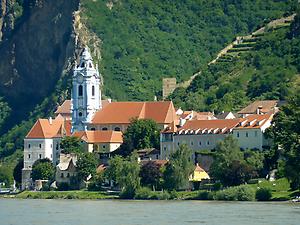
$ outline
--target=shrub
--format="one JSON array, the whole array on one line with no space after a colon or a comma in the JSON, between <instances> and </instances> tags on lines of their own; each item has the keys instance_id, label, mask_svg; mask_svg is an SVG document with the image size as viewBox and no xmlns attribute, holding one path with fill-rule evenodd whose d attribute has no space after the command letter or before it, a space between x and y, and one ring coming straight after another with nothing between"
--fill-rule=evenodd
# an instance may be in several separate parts
<instances>
[{"instance_id":1,"label":"shrub","mask_svg":"<svg viewBox=\"0 0 300 225\"><path fill-rule=\"evenodd\" d=\"M255 196L258 201L266 201L270 200L272 196L272 192L270 188L260 188L256 190L256 192Z\"/></svg>"},{"instance_id":2,"label":"shrub","mask_svg":"<svg viewBox=\"0 0 300 225\"><path fill-rule=\"evenodd\" d=\"M174 190L173 190L169 193L170 195L170 199L177 199L178 197L178 193Z\"/></svg>"},{"instance_id":3,"label":"shrub","mask_svg":"<svg viewBox=\"0 0 300 225\"><path fill-rule=\"evenodd\" d=\"M68 183L64 182L60 183L57 183L57 187L59 191L66 191L70 189L70 185Z\"/></svg>"},{"instance_id":4,"label":"shrub","mask_svg":"<svg viewBox=\"0 0 300 225\"><path fill-rule=\"evenodd\" d=\"M162 200L166 200L170 199L170 194L168 192L164 191L160 192L153 192L151 196L151 199Z\"/></svg>"},{"instance_id":5,"label":"shrub","mask_svg":"<svg viewBox=\"0 0 300 225\"><path fill-rule=\"evenodd\" d=\"M214 198L217 200L234 201L253 201L255 198L255 192L253 188L246 186L242 185L242 186L233 187L220 191L217 192Z\"/></svg>"},{"instance_id":6,"label":"shrub","mask_svg":"<svg viewBox=\"0 0 300 225\"><path fill-rule=\"evenodd\" d=\"M135 194L135 197L133 198L138 199L149 199L151 196L151 190L149 188L145 187L138 189Z\"/></svg>"},{"instance_id":7,"label":"shrub","mask_svg":"<svg viewBox=\"0 0 300 225\"><path fill-rule=\"evenodd\" d=\"M213 200L214 197L212 192L206 191L201 191L196 198L196 199L201 200Z\"/></svg>"}]
</instances>

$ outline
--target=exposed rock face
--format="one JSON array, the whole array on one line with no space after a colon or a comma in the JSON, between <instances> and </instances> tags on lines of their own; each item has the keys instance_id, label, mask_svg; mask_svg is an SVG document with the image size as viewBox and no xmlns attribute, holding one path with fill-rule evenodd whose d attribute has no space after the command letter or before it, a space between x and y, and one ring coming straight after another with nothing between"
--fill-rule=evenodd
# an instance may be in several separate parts
<instances>
[{"instance_id":1,"label":"exposed rock face","mask_svg":"<svg viewBox=\"0 0 300 225\"><path fill-rule=\"evenodd\" d=\"M10 31L9 38L4 38L0 44L0 53L1 57L0 64L0 96L4 96L7 101L16 113L17 109L22 109L22 111L29 110L43 99L48 96L51 91L53 91L54 86L66 67L69 67L70 58L74 58L75 42L75 36L73 26L74 12L78 10L79 0L70 0L66 1L58 0L23 0L23 14L19 19L18 24L14 27L13 19L8 12L10 12L9 7L13 4L15 0L1 0L0 15L0 27L2 31L1 37L5 37Z\"/></svg>"}]
</instances>

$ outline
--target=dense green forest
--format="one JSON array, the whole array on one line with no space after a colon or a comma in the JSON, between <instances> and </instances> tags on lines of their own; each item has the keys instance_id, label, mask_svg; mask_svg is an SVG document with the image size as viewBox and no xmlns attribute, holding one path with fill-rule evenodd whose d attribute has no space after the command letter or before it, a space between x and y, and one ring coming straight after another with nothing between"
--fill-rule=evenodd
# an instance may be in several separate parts
<instances>
[{"instance_id":1,"label":"dense green forest","mask_svg":"<svg viewBox=\"0 0 300 225\"><path fill-rule=\"evenodd\" d=\"M88 28L99 36L103 42L102 47L102 59L100 63L101 70L104 77L104 87L106 95L119 100L152 100L154 95L161 96L162 77L176 77L179 82L187 79L194 73L200 69L215 56L218 51L233 40L236 35L247 34L273 18L278 18L287 13L291 13L297 1L244 0L221 0L205 1L201 0L143 1L132 0L122 1L104 1L82 0L82 14L86 21Z\"/></svg>"},{"instance_id":2,"label":"dense green forest","mask_svg":"<svg viewBox=\"0 0 300 225\"><path fill-rule=\"evenodd\" d=\"M238 46L221 58L214 64L212 64L205 68L200 75L196 77L187 89L182 88L178 88L170 97L176 105L186 109L193 109L203 111L210 110L215 112L237 110L256 99L275 99L286 100L287 96L295 89L295 86L299 86L300 62L300 38L299 34L300 18L299 13L290 26L281 26L267 29L266 32L255 37L255 42L249 43L253 47L248 51L242 52L238 50L240 46ZM247 42L240 45L246 46Z\"/></svg>"}]
</instances>

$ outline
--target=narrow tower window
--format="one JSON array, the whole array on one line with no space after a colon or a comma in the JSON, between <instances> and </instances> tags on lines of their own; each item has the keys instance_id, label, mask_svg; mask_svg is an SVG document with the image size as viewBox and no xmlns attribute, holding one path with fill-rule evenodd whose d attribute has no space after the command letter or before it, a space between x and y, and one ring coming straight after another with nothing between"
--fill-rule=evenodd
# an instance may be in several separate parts
<instances>
[{"instance_id":1,"label":"narrow tower window","mask_svg":"<svg viewBox=\"0 0 300 225\"><path fill-rule=\"evenodd\" d=\"M83 86L81 85L79 85L78 90L78 95L81 96L83 95Z\"/></svg>"},{"instance_id":2,"label":"narrow tower window","mask_svg":"<svg viewBox=\"0 0 300 225\"><path fill-rule=\"evenodd\" d=\"M95 96L95 88L96 87L92 86L92 96Z\"/></svg>"}]
</instances>

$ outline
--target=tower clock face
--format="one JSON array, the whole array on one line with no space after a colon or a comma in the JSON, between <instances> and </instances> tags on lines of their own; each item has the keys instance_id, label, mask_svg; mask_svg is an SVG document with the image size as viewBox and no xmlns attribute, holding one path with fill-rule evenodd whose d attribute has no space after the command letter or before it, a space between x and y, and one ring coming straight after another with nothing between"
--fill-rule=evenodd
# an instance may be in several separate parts
<instances>
[{"instance_id":1,"label":"tower clock face","mask_svg":"<svg viewBox=\"0 0 300 225\"><path fill-rule=\"evenodd\" d=\"M78 76L78 82L81 83L83 82L83 76L84 75L80 74Z\"/></svg>"}]
</instances>

